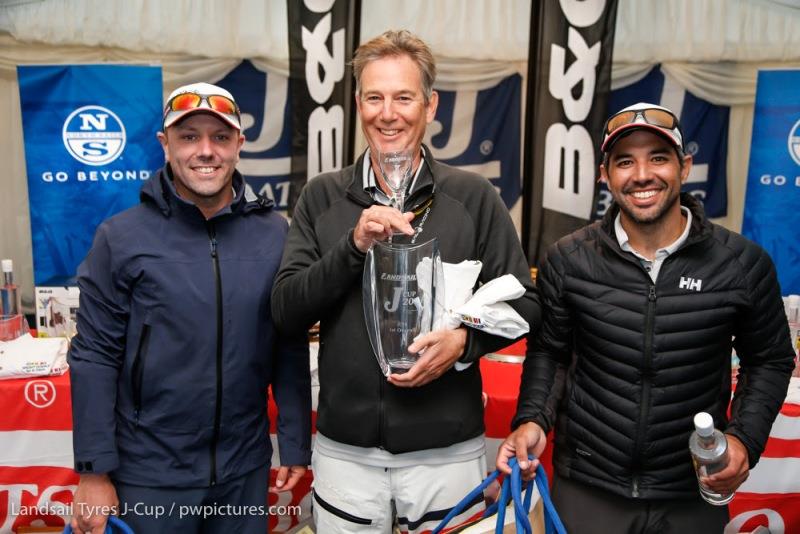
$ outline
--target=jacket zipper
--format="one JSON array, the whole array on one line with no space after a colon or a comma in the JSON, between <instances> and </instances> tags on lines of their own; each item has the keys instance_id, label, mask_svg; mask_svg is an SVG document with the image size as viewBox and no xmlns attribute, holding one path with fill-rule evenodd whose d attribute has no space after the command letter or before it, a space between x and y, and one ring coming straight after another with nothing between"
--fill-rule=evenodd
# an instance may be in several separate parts
<instances>
[{"instance_id":1,"label":"jacket zipper","mask_svg":"<svg viewBox=\"0 0 800 534\"><path fill-rule=\"evenodd\" d=\"M133 362L131 372L132 392L134 411L135 426L138 427L142 401L143 374L145 359L145 351L148 343L150 332L150 326L144 323L138 345L135 358Z\"/></svg>"},{"instance_id":2,"label":"jacket zipper","mask_svg":"<svg viewBox=\"0 0 800 534\"><path fill-rule=\"evenodd\" d=\"M655 285L650 285L649 288L645 332L644 360L642 374L642 394L636 440L634 449L636 456L634 465L637 468L641 466L641 448L643 443L646 426L646 418L650 402L652 372L651 374L653 351L654 321L656 298L656 289ZM634 498L639 497L639 484L638 476L635 469L632 479L632 488L631 493Z\"/></svg>"},{"instance_id":3,"label":"jacket zipper","mask_svg":"<svg viewBox=\"0 0 800 534\"><path fill-rule=\"evenodd\" d=\"M379 449L385 449L384 416L384 387L385 377L382 376L379 382L379 402L378 425L378 431L379 433L378 437Z\"/></svg>"},{"instance_id":4,"label":"jacket zipper","mask_svg":"<svg viewBox=\"0 0 800 534\"><path fill-rule=\"evenodd\" d=\"M217 481L217 458L216 454L220 431L221 419L222 397L222 344L223 334L222 289L215 228L213 222L207 222L207 227L210 243L210 251L214 273L216 293L216 325L217 329L216 346L216 394L215 405L214 426L210 450L210 486L215 486Z\"/></svg>"}]
</instances>

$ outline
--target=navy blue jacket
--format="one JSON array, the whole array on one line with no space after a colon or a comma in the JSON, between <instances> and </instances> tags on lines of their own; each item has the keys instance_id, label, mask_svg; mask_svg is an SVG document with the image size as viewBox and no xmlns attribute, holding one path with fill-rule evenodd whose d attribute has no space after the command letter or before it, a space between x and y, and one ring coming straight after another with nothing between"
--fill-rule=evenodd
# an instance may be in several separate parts
<instances>
[{"instance_id":1,"label":"navy blue jacket","mask_svg":"<svg viewBox=\"0 0 800 534\"><path fill-rule=\"evenodd\" d=\"M267 389L270 382L279 409L278 441L282 465L307 465L310 460L310 386L307 336L278 337L271 322L270 297L273 278L279 266L288 225L282 217L271 210L271 201L245 193L244 181L237 171L234 176L235 197L232 204L207 221L195 205L176 196L167 166L142 187L140 204L111 218L98 227L92 248L78 270L80 296L77 331L69 356L72 386L75 468L78 473L109 473L114 480L141 486L201 487L225 482L269 463L272 449L267 420Z\"/></svg>"}]
</instances>

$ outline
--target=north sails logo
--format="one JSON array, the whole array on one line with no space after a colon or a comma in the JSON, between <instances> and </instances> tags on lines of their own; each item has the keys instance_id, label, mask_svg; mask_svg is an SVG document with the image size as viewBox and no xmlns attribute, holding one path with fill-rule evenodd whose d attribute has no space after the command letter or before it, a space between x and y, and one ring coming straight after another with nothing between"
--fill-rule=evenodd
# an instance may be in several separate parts
<instances>
[{"instance_id":1,"label":"north sails logo","mask_svg":"<svg viewBox=\"0 0 800 534\"><path fill-rule=\"evenodd\" d=\"M795 162L800 166L800 120L798 120L792 128L788 137L788 148L790 155Z\"/></svg>"},{"instance_id":2,"label":"north sails logo","mask_svg":"<svg viewBox=\"0 0 800 534\"><path fill-rule=\"evenodd\" d=\"M126 143L126 134L124 125L117 115L107 108L95 105L91 105L76 109L68 116L63 125L62 132L62 138L65 146L72 157L81 162L90 165L97 166L109 164L115 160L121 155Z\"/></svg>"},{"instance_id":3,"label":"north sails logo","mask_svg":"<svg viewBox=\"0 0 800 534\"><path fill-rule=\"evenodd\" d=\"M701 291L702 279L696 279L688 277L684 277L682 276L679 283L679 288L683 289L687 289L697 291Z\"/></svg>"}]
</instances>

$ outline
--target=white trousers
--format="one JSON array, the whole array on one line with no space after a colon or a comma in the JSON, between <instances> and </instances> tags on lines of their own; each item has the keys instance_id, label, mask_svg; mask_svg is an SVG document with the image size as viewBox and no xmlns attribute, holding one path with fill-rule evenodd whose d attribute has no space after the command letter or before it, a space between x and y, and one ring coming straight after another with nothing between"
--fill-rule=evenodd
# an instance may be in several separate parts
<instances>
[{"instance_id":1,"label":"white trousers","mask_svg":"<svg viewBox=\"0 0 800 534\"><path fill-rule=\"evenodd\" d=\"M318 534L391 534L395 521L401 532L418 533L433 529L456 504L486 477L486 456L464 462L394 468L375 467L325 456L315 451L312 457L313 481L313 514ZM452 527L474 516L485 508L483 498L479 497L467 510L452 520L448 526Z\"/></svg>"}]
</instances>

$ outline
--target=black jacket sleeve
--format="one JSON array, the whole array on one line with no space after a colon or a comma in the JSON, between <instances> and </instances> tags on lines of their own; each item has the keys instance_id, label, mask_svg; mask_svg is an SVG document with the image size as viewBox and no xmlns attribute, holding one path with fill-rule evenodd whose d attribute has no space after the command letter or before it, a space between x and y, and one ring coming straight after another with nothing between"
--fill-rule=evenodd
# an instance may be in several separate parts
<instances>
[{"instance_id":1,"label":"black jacket sleeve","mask_svg":"<svg viewBox=\"0 0 800 534\"><path fill-rule=\"evenodd\" d=\"M536 332L529 333L527 354L524 362L516 415L512 422L512 429L525 422L534 422L548 432L555 423L555 404L564 381L556 378L569 366L572 355L573 320L562 295L564 270L561 257L556 245L551 246L537 276L537 281L543 305L543 318L541 328Z\"/></svg>"},{"instance_id":2,"label":"black jacket sleeve","mask_svg":"<svg viewBox=\"0 0 800 534\"><path fill-rule=\"evenodd\" d=\"M734 342L734 347L740 360L740 366L737 386L731 407L731 418L726 432L739 438L748 450L750 468L756 465L765 446L773 423L784 401L793 368L794 352L792 348L788 325L781 298L781 294L774 265L767 253L760 247L751 244L739 257L744 269L744 274L751 298L749 308L739 317Z\"/></svg>"},{"instance_id":3,"label":"black jacket sleeve","mask_svg":"<svg viewBox=\"0 0 800 534\"><path fill-rule=\"evenodd\" d=\"M352 238L352 229L339 240L335 247L321 256L315 228L316 214L311 204L309 192L314 185L313 181L305 187L296 206L289 230L281 264L272 291L272 314L277 328L284 332L301 331L305 332L328 311L341 304L357 281L362 276L365 255L356 248ZM324 179L320 177L314 181Z\"/></svg>"}]
</instances>

